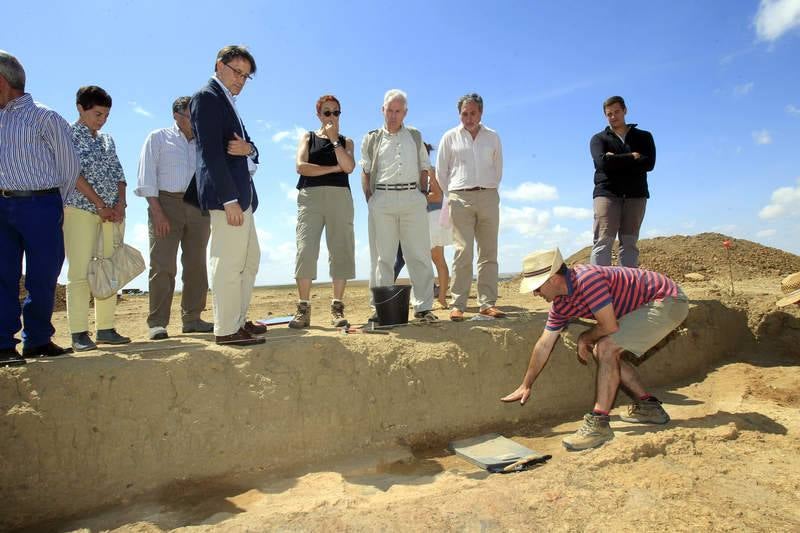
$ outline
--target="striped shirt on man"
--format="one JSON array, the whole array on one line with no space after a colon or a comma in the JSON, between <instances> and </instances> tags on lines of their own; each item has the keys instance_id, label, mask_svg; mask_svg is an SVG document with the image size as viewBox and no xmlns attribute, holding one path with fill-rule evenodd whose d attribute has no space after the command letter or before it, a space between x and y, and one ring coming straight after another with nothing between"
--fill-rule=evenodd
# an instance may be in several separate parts
<instances>
[{"instance_id":1,"label":"striped shirt on man","mask_svg":"<svg viewBox=\"0 0 800 533\"><path fill-rule=\"evenodd\" d=\"M662 274L638 268L614 267L578 264L569 269L565 278L569 294L555 297L550 310L545 328L550 331L561 331L572 318L594 318L595 313L611 303L617 319L652 301L678 296L678 286L674 281Z\"/></svg>"},{"instance_id":2,"label":"striped shirt on man","mask_svg":"<svg viewBox=\"0 0 800 533\"><path fill-rule=\"evenodd\" d=\"M64 200L74 187L80 170L80 162L72 140L70 125L56 112L39 103L34 102L30 94L26 93L0 108L0 190L17 191L59 189Z\"/></svg>"}]
</instances>

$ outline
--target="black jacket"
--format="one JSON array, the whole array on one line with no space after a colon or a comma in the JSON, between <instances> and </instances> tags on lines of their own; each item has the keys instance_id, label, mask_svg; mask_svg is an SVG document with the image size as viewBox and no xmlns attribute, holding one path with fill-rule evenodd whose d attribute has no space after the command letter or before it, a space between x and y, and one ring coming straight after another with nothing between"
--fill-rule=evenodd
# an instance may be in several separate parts
<instances>
[{"instance_id":1,"label":"black jacket","mask_svg":"<svg viewBox=\"0 0 800 533\"><path fill-rule=\"evenodd\" d=\"M196 183L200 208L206 210L224 210L223 203L237 198L242 211L252 205L254 213L259 203L248 168L247 156L235 156L227 154L227 143L234 138L234 132L250 143L251 141L245 127L243 132L235 112L223 90L215 80L211 81L193 96L190 105L191 119L199 157L196 173ZM257 152L254 161L258 163Z\"/></svg>"},{"instance_id":2,"label":"black jacket","mask_svg":"<svg viewBox=\"0 0 800 533\"><path fill-rule=\"evenodd\" d=\"M647 172L652 171L656 160L656 150L653 138L648 131L637 129L635 124L630 124L624 144L610 127L594 135L590 142L590 150L595 167L593 197L650 198L647 182ZM641 157L635 160L631 153L638 152Z\"/></svg>"}]
</instances>

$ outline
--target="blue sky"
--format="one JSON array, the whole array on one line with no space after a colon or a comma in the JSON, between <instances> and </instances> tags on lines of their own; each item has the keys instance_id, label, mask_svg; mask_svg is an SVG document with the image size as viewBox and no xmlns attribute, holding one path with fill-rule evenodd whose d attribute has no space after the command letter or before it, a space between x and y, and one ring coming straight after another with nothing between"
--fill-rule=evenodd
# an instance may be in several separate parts
<instances>
[{"instance_id":1,"label":"blue sky","mask_svg":"<svg viewBox=\"0 0 800 533\"><path fill-rule=\"evenodd\" d=\"M342 132L359 144L364 133L382 124L380 110L384 91L397 87L409 93L408 124L418 127L435 146L445 131L457 124L456 99L465 92L478 91L485 99L483 122L497 131L503 140L505 163L501 192L500 271L519 271L522 257L532 250L557 244L566 255L591 243L591 202L593 169L588 150L589 137L606 126L600 105L607 96L621 94L628 104L628 120L653 133L659 156L649 179L651 196L642 230L642 237L717 231L800 254L800 0L612 2L417 2L259 2L244 0L225 8L221 2L46 2L36 0L4 6L1 48L17 55L27 69L29 92L72 122L77 118L73 96L80 85L95 84L104 87L115 100L105 131L114 137L131 192L135 185L139 151L148 132L172 124L170 105L175 97L194 93L212 74L216 50L227 44L247 44L257 61L258 72L239 97L240 112L262 156L255 182L262 202L256 216L262 253L258 284L293 282L296 173L293 160L298 134L318 126L313 105L320 94L334 93L342 100ZM367 216L358 169L351 177L356 208L357 276L364 280L368 273ZM147 254L146 201L129 194L127 239ZM327 280L327 256L323 246L319 266L320 281ZM146 287L144 274L133 286Z\"/></svg>"}]
</instances>

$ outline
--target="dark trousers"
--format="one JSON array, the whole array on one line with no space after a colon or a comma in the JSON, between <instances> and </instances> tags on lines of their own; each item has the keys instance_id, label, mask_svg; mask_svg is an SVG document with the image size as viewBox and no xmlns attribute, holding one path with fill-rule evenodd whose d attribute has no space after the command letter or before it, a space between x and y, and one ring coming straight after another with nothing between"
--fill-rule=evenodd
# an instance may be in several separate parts
<instances>
[{"instance_id":1,"label":"dark trousers","mask_svg":"<svg viewBox=\"0 0 800 533\"><path fill-rule=\"evenodd\" d=\"M56 284L65 258L63 231L63 203L59 194L20 198L0 198L0 252L2 256L0 263L0 349L13 348L19 341L14 337L21 328L24 346L35 347L48 343L55 331L51 321L54 304ZM25 258L26 269L25 287L28 293L21 307L19 301L19 283L22 273L23 254Z\"/></svg>"},{"instance_id":2,"label":"dark trousers","mask_svg":"<svg viewBox=\"0 0 800 533\"><path fill-rule=\"evenodd\" d=\"M177 254L179 245L181 249L182 277L183 285L181 301L181 317L184 324L198 320L207 303L208 281L206 262L206 252L210 234L210 218L198 208L183 201L183 194L159 191L159 202L170 223L170 233L163 237L156 237L152 217L148 216L150 247L149 304L148 327L165 327L169 324L177 270Z\"/></svg>"},{"instance_id":3,"label":"dark trousers","mask_svg":"<svg viewBox=\"0 0 800 533\"><path fill-rule=\"evenodd\" d=\"M645 214L647 198L596 197L593 201L594 211L594 233L593 246L591 254L591 264L610 267L612 258L612 249L614 241L618 235L619 241L619 266L637 268L639 255L638 242L640 229Z\"/></svg>"}]
</instances>

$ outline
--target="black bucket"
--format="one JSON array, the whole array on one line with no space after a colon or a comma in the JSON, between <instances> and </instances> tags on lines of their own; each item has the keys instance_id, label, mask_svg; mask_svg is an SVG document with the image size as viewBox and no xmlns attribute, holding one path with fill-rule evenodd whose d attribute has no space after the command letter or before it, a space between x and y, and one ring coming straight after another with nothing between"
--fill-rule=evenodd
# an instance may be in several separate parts
<instances>
[{"instance_id":1,"label":"black bucket","mask_svg":"<svg viewBox=\"0 0 800 533\"><path fill-rule=\"evenodd\" d=\"M408 324L409 308L411 285L393 285L391 286L381 286L371 288L378 319L381 326L402 324Z\"/></svg>"}]
</instances>

